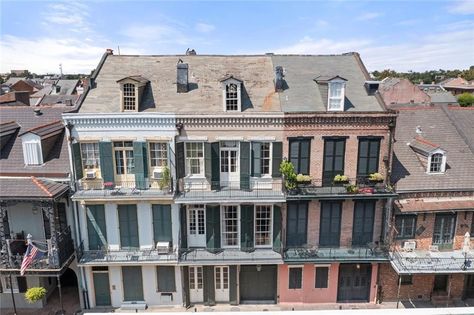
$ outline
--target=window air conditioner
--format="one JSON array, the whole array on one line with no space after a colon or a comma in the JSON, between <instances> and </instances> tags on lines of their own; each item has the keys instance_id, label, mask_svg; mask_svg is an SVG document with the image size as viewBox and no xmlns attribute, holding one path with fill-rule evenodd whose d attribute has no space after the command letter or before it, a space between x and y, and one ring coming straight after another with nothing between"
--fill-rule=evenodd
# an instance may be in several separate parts
<instances>
[{"instance_id":1,"label":"window air conditioner","mask_svg":"<svg viewBox=\"0 0 474 315\"><path fill-rule=\"evenodd\" d=\"M403 245L403 249L410 252L416 249L416 242L414 241L405 241Z\"/></svg>"},{"instance_id":2,"label":"window air conditioner","mask_svg":"<svg viewBox=\"0 0 474 315\"><path fill-rule=\"evenodd\" d=\"M168 254L170 251L170 242L157 242L156 247L158 254Z\"/></svg>"},{"instance_id":3,"label":"window air conditioner","mask_svg":"<svg viewBox=\"0 0 474 315\"><path fill-rule=\"evenodd\" d=\"M429 251L438 252L439 250L439 249L438 245L430 245L429 247Z\"/></svg>"},{"instance_id":4,"label":"window air conditioner","mask_svg":"<svg viewBox=\"0 0 474 315\"><path fill-rule=\"evenodd\" d=\"M94 170L87 170L86 173L86 178L89 179L95 179L96 177L96 171Z\"/></svg>"},{"instance_id":5,"label":"window air conditioner","mask_svg":"<svg viewBox=\"0 0 474 315\"><path fill-rule=\"evenodd\" d=\"M156 180L161 180L163 177L163 169L161 168L155 168L153 171L153 173L152 178Z\"/></svg>"}]
</instances>

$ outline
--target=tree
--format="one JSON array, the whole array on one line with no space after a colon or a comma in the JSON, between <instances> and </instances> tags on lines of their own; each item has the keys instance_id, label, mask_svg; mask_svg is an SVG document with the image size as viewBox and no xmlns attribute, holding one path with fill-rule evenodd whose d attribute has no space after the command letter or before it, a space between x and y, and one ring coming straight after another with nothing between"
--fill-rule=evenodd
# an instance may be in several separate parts
<instances>
[{"instance_id":1,"label":"tree","mask_svg":"<svg viewBox=\"0 0 474 315\"><path fill-rule=\"evenodd\" d=\"M462 94L458 96L458 103L459 103L461 107L469 107L474 105L474 95L466 92L467 93L462 93Z\"/></svg>"}]
</instances>

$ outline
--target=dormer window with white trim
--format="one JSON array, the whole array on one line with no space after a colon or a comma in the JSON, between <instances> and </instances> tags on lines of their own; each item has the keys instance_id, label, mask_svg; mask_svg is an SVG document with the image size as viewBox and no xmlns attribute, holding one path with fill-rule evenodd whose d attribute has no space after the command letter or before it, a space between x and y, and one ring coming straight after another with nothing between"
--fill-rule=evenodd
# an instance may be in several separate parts
<instances>
[{"instance_id":1,"label":"dormer window with white trim","mask_svg":"<svg viewBox=\"0 0 474 315\"><path fill-rule=\"evenodd\" d=\"M41 146L41 142L37 140L33 140L23 141L22 146L23 144L23 151L24 161L25 165L31 166L38 165L42 165L43 163L43 158Z\"/></svg>"},{"instance_id":2,"label":"dormer window with white trim","mask_svg":"<svg viewBox=\"0 0 474 315\"><path fill-rule=\"evenodd\" d=\"M344 110L345 82L341 80L334 80L328 83L328 111L342 111Z\"/></svg>"},{"instance_id":3,"label":"dormer window with white trim","mask_svg":"<svg viewBox=\"0 0 474 315\"><path fill-rule=\"evenodd\" d=\"M442 152L435 152L437 153L433 153L429 156L428 163L428 172L431 173L444 173L445 171L446 161L446 157L444 153Z\"/></svg>"},{"instance_id":4,"label":"dormer window with white trim","mask_svg":"<svg viewBox=\"0 0 474 315\"><path fill-rule=\"evenodd\" d=\"M426 170L426 174L443 174L446 170L446 151L444 150L438 145L419 135L410 142L408 144L414 151L422 165ZM418 134L422 133L421 128L417 125L416 131Z\"/></svg>"},{"instance_id":5,"label":"dormer window with white trim","mask_svg":"<svg viewBox=\"0 0 474 315\"><path fill-rule=\"evenodd\" d=\"M150 81L140 76L129 76L117 81L120 85L121 101L121 111L133 111L138 112L143 93L146 86Z\"/></svg>"},{"instance_id":6,"label":"dormer window with white trim","mask_svg":"<svg viewBox=\"0 0 474 315\"><path fill-rule=\"evenodd\" d=\"M233 77L234 76L230 76L220 81L222 82L223 87L224 111L232 112L233 111L241 111L241 99L242 81Z\"/></svg>"}]
</instances>

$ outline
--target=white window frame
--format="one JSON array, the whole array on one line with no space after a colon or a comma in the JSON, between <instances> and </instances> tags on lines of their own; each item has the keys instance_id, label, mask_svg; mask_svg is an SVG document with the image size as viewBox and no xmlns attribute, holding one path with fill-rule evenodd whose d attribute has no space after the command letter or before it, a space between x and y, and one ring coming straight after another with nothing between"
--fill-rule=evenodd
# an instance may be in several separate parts
<instances>
[{"instance_id":1,"label":"white window frame","mask_svg":"<svg viewBox=\"0 0 474 315\"><path fill-rule=\"evenodd\" d=\"M26 166L38 166L43 164L44 162L43 158L41 141L39 140L31 139L33 140L28 140L22 141L23 153L24 158L24 162Z\"/></svg>"},{"instance_id":2,"label":"white window frame","mask_svg":"<svg viewBox=\"0 0 474 315\"><path fill-rule=\"evenodd\" d=\"M189 269L189 289L192 290L202 290L204 281L203 278L203 266L190 266ZM201 280L201 282L199 282L199 277ZM193 287L196 285L197 283L197 287ZM199 276L200 273L200 278Z\"/></svg>"},{"instance_id":3,"label":"white window frame","mask_svg":"<svg viewBox=\"0 0 474 315\"><path fill-rule=\"evenodd\" d=\"M137 102L138 104L137 95L138 93L136 84L129 82L125 82L122 86L122 107L123 111L137 111ZM126 100L131 101L133 100L133 108L126 108L128 107L132 107L132 105L128 104L127 104ZM133 91L133 95L131 95L132 90Z\"/></svg>"},{"instance_id":4,"label":"white window frame","mask_svg":"<svg viewBox=\"0 0 474 315\"><path fill-rule=\"evenodd\" d=\"M206 209L205 205L199 204L200 205L195 204L197 205L191 205L187 206L186 212L187 218L187 231L188 235L206 235ZM204 232L203 233L199 233L199 220L197 215L195 219L195 221L196 219L195 226L196 233L191 233L191 212L197 212L197 210L202 211L203 211L203 228Z\"/></svg>"},{"instance_id":5,"label":"white window frame","mask_svg":"<svg viewBox=\"0 0 474 315\"><path fill-rule=\"evenodd\" d=\"M204 163L205 159L204 154L205 154L204 149L204 143L202 142L185 142L185 166L186 176L189 177L193 177L204 178L205 171L204 169L205 165ZM196 144L200 144L201 146L202 157L188 157L188 150L190 151L192 150L188 149L188 144L191 145ZM195 174L191 174L191 159L197 159L199 160L199 164L200 172Z\"/></svg>"},{"instance_id":6,"label":"white window frame","mask_svg":"<svg viewBox=\"0 0 474 315\"><path fill-rule=\"evenodd\" d=\"M290 290L303 290L304 288L304 265L292 265L288 266L288 285L287 289ZM290 271L291 269L295 269L297 268L302 270L301 275L301 288L290 288Z\"/></svg>"},{"instance_id":7,"label":"white window frame","mask_svg":"<svg viewBox=\"0 0 474 315\"><path fill-rule=\"evenodd\" d=\"M131 146L124 146L125 142L132 142L130 141L113 141L112 144L113 149L114 169L115 175L121 176L128 175L134 175L135 161L133 146L133 141ZM120 154L123 161L123 170L124 170L122 174L118 174L117 169L117 164L116 153ZM127 163L130 159L131 165L130 170L127 169L129 168ZM115 143L122 143L122 146L115 146ZM133 156L129 157L127 154L127 152L131 152Z\"/></svg>"},{"instance_id":8,"label":"white window frame","mask_svg":"<svg viewBox=\"0 0 474 315\"><path fill-rule=\"evenodd\" d=\"M260 166L261 178L272 178L273 157L272 152L273 154L273 143L268 141L263 141L261 142L262 146L265 144L269 144L269 154L268 161L269 159L268 173L264 173L263 170L263 166L262 164L264 159L263 158L263 151L261 146L261 164Z\"/></svg>"},{"instance_id":9,"label":"white window frame","mask_svg":"<svg viewBox=\"0 0 474 315\"><path fill-rule=\"evenodd\" d=\"M273 216L274 212L273 205L265 204L258 204L254 206L254 247L257 248L271 248L273 245L273 224L274 218ZM269 239L270 243L269 244L261 245L257 245L257 207L270 207L270 214L269 235Z\"/></svg>"},{"instance_id":10,"label":"white window frame","mask_svg":"<svg viewBox=\"0 0 474 315\"><path fill-rule=\"evenodd\" d=\"M81 153L81 157L83 169L84 170L88 169L90 165L91 167L89 168L94 169L99 169L100 167L100 160L99 143L97 142L81 142L80 145ZM96 164L92 165L85 164L88 159L92 160L96 160ZM91 158L88 156L92 155L93 157ZM92 149L87 147L92 146Z\"/></svg>"},{"instance_id":11,"label":"white window frame","mask_svg":"<svg viewBox=\"0 0 474 315\"><path fill-rule=\"evenodd\" d=\"M230 78L222 82L223 92L223 108L224 112L241 112L241 108L242 90L242 83L239 81L234 79L234 78ZM227 107L227 100L228 102L227 93L227 88L232 84L236 85L237 89L237 109L235 110L228 110Z\"/></svg>"},{"instance_id":12,"label":"white window frame","mask_svg":"<svg viewBox=\"0 0 474 315\"><path fill-rule=\"evenodd\" d=\"M428 155L427 172L429 174L441 174L445 173L446 165L446 155L444 151L439 149L432 152ZM442 156L440 171L437 172L431 171L431 165L433 156L439 154Z\"/></svg>"},{"instance_id":13,"label":"white window frame","mask_svg":"<svg viewBox=\"0 0 474 315\"><path fill-rule=\"evenodd\" d=\"M150 141L148 145L149 153L150 166L150 170L153 171L152 169L158 167L163 167L168 166L168 143L163 141ZM154 145L155 146L164 146L164 150L163 151L161 147L157 150L153 150ZM152 152L157 152L157 156L161 153L161 157L158 157L153 158ZM153 161L160 161L163 163L160 165L153 165ZM164 158L163 156L164 153Z\"/></svg>"},{"instance_id":14,"label":"white window frame","mask_svg":"<svg viewBox=\"0 0 474 315\"><path fill-rule=\"evenodd\" d=\"M221 211L221 247L224 248L239 248L240 244L240 239L241 235L240 228L241 213L239 205L225 204L227 205L221 205L220 209ZM224 215L226 206L227 207L235 207L237 212L237 219L236 217L237 225L237 230L236 245L226 245L225 243L226 235L231 233L225 231L225 222L226 220Z\"/></svg>"},{"instance_id":15,"label":"white window frame","mask_svg":"<svg viewBox=\"0 0 474 315\"><path fill-rule=\"evenodd\" d=\"M328 95L327 110L330 111L344 111L345 88L345 81L340 79L335 79L328 82ZM340 96L336 97L337 96L331 96L332 88L333 90L336 86L337 85L341 85L341 91ZM332 100L337 101L339 101L339 106L335 107L331 107L331 102Z\"/></svg>"}]
</instances>

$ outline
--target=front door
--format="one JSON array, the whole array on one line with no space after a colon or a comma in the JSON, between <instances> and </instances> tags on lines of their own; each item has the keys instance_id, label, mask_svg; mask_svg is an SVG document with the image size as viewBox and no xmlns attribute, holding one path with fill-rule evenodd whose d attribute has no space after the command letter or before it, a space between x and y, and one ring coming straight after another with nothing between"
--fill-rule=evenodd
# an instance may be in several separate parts
<instances>
[{"instance_id":1,"label":"front door","mask_svg":"<svg viewBox=\"0 0 474 315\"><path fill-rule=\"evenodd\" d=\"M229 267L227 266L216 266L215 269L215 296L216 302L229 302Z\"/></svg>"},{"instance_id":2,"label":"front door","mask_svg":"<svg viewBox=\"0 0 474 315\"><path fill-rule=\"evenodd\" d=\"M195 303L202 303L203 301L203 270L202 266L198 266L194 267L189 267L189 286L190 298L190 302Z\"/></svg>"},{"instance_id":3,"label":"front door","mask_svg":"<svg viewBox=\"0 0 474 315\"><path fill-rule=\"evenodd\" d=\"M220 156L220 173L221 187L240 187L239 180L240 182L239 163L239 155L238 142L234 141L226 141L221 143Z\"/></svg>"},{"instance_id":4,"label":"front door","mask_svg":"<svg viewBox=\"0 0 474 315\"><path fill-rule=\"evenodd\" d=\"M448 275L435 275L433 290L434 293L445 293L447 292L448 280Z\"/></svg>"},{"instance_id":5,"label":"front door","mask_svg":"<svg viewBox=\"0 0 474 315\"><path fill-rule=\"evenodd\" d=\"M128 187L132 187L135 183L134 166L134 162L133 141L117 141L113 143L114 156L115 168L115 180L117 186Z\"/></svg>"},{"instance_id":6,"label":"front door","mask_svg":"<svg viewBox=\"0 0 474 315\"><path fill-rule=\"evenodd\" d=\"M206 245L205 217L205 205L193 205L188 207L187 211L188 233L188 247L205 247Z\"/></svg>"},{"instance_id":7,"label":"front door","mask_svg":"<svg viewBox=\"0 0 474 315\"><path fill-rule=\"evenodd\" d=\"M240 299L241 303L246 304L268 304L275 303L277 283L277 269L276 265L242 265L240 271L239 277Z\"/></svg>"},{"instance_id":8,"label":"front door","mask_svg":"<svg viewBox=\"0 0 474 315\"><path fill-rule=\"evenodd\" d=\"M474 274L469 274L464 277L466 277L464 291L464 299L467 299L474 298Z\"/></svg>"},{"instance_id":9,"label":"front door","mask_svg":"<svg viewBox=\"0 0 474 315\"><path fill-rule=\"evenodd\" d=\"M370 286L371 278L371 264L341 264L339 269L338 302L357 301L369 301Z\"/></svg>"},{"instance_id":10,"label":"front door","mask_svg":"<svg viewBox=\"0 0 474 315\"><path fill-rule=\"evenodd\" d=\"M93 280L96 306L111 306L111 301L109 285L109 276L107 271L100 272L93 272Z\"/></svg>"}]
</instances>

